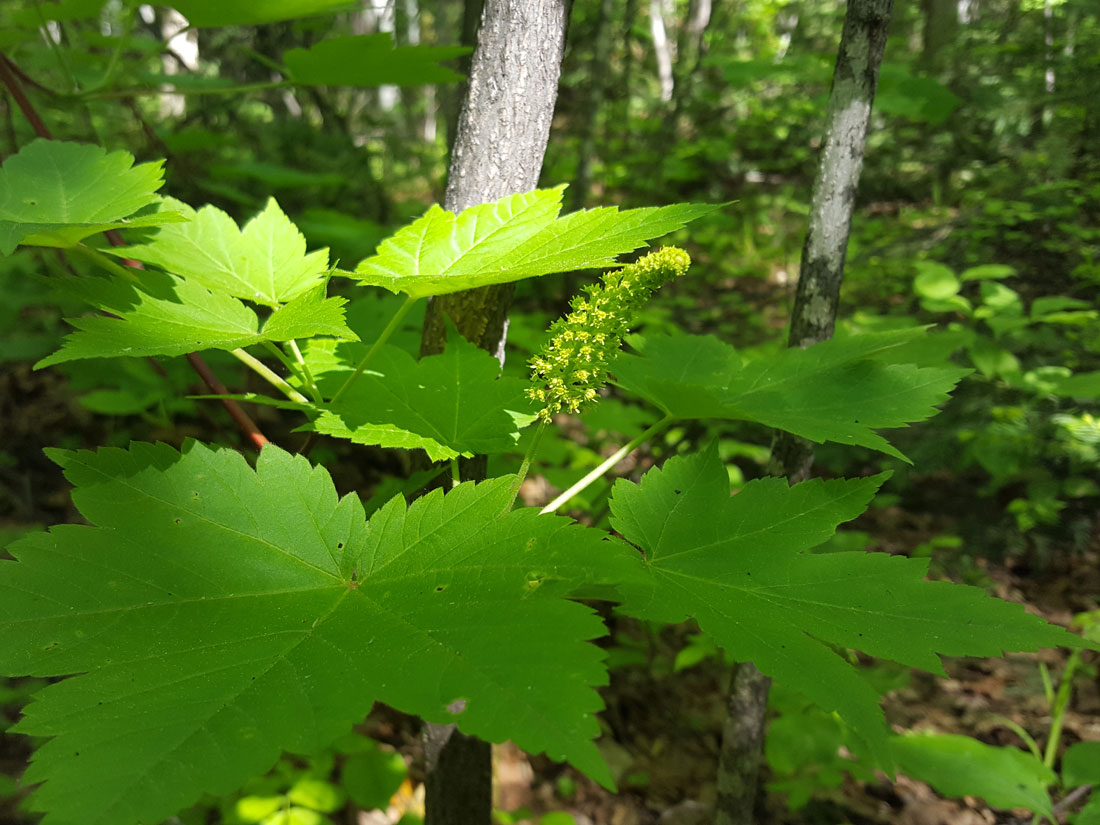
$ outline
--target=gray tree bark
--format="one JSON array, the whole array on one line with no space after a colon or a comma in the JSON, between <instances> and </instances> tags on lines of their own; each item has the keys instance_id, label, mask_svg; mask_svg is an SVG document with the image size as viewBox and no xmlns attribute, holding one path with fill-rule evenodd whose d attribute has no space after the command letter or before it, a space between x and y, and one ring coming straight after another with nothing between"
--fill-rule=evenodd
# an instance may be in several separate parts
<instances>
[{"instance_id":1,"label":"gray tree bark","mask_svg":"<svg viewBox=\"0 0 1100 825\"><path fill-rule=\"evenodd\" d=\"M454 212L537 187L556 99L568 12L568 0L486 0L476 49L472 58L467 91L458 121L444 206ZM489 825L491 815L491 752L488 744L459 733L453 725L426 725L426 825ZM449 316L463 337L503 359L507 312L515 287L501 284L431 299L428 305L421 344L421 355L441 352L445 346L445 316ZM463 478L484 478L484 461L472 460L462 466Z\"/></svg>"},{"instance_id":2,"label":"gray tree bark","mask_svg":"<svg viewBox=\"0 0 1100 825\"><path fill-rule=\"evenodd\" d=\"M788 346L806 347L831 339L834 329L855 199L863 162L867 131L892 8L892 0L849 0L828 106L825 140L813 187L810 213L789 332ZM753 824L759 769L762 760L769 679L748 662L735 666L728 705L730 714L724 728L718 776L717 825L749 825ZM795 483L809 477L813 456L811 443L781 431L773 444L770 472Z\"/></svg>"}]
</instances>

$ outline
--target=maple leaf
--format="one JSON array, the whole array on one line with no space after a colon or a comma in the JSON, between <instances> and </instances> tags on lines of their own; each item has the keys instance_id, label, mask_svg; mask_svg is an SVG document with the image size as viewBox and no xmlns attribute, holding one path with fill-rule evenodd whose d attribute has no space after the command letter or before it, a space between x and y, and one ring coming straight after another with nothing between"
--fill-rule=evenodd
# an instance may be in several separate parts
<instances>
[{"instance_id":1,"label":"maple leaf","mask_svg":"<svg viewBox=\"0 0 1100 825\"><path fill-rule=\"evenodd\" d=\"M738 661L749 661L787 687L799 691L827 711L837 711L870 747L878 765L891 765L885 725L876 693L831 646L850 648L941 674L939 654L957 656L1001 655L1004 650L1034 650L1041 646L1088 645L1086 641L1025 612L1023 606L989 598L978 588L924 580L929 560L856 552L814 554L808 551L831 536L837 525L861 514L884 477L806 482L789 487L783 478L767 478L750 482L731 498L728 475L713 447L702 454L670 459L661 470L650 470L637 485L619 479L614 486L610 505L612 526L645 553L644 578L622 584L625 612L648 620L678 622L691 617Z\"/></svg>"},{"instance_id":2,"label":"maple leaf","mask_svg":"<svg viewBox=\"0 0 1100 825\"><path fill-rule=\"evenodd\" d=\"M253 471L237 453L189 443L181 454L164 444L76 453L50 451L75 486L74 501L92 526L63 526L21 540L8 549L18 562L0 562L0 673L51 676L78 674L38 692L16 730L49 739L38 751L24 781L43 784L30 799L33 808L47 812L42 825L122 825L160 821L205 793L227 793L271 767L282 751L315 754L360 721L376 700L491 741L513 740L530 751L565 759L608 786L612 777L594 745L600 699L592 686L606 683L601 651L586 641L605 633L594 611L564 597L637 562L635 551L603 534L527 509L500 515L511 501L512 476L435 492L408 506L397 496L366 521L358 498L338 496L326 471L268 445Z\"/></svg>"},{"instance_id":3,"label":"maple leaf","mask_svg":"<svg viewBox=\"0 0 1100 825\"><path fill-rule=\"evenodd\" d=\"M235 297L207 289L198 283L161 272L143 271L131 282L115 278L67 279L66 289L111 316L84 316L65 319L77 330L67 335L60 350L36 363L36 368L86 358L163 355L174 356L207 349L231 350L267 341L282 341L316 334L355 338L344 322L343 297L324 298L318 293L302 295L276 310L261 324L255 312Z\"/></svg>"},{"instance_id":4,"label":"maple leaf","mask_svg":"<svg viewBox=\"0 0 1100 825\"><path fill-rule=\"evenodd\" d=\"M712 336L698 336L681 333L634 339L640 354L621 354L610 367L620 388L642 397L676 419L712 418L749 420L787 431L819 443L829 441L868 447L908 461L901 453L873 430L903 426L932 416L959 379L971 371L952 367L920 367L911 363L891 363L892 353L906 359L926 333L921 327L834 339L806 349L792 348L754 359L743 358L735 349Z\"/></svg>"},{"instance_id":5,"label":"maple leaf","mask_svg":"<svg viewBox=\"0 0 1100 825\"><path fill-rule=\"evenodd\" d=\"M166 197L162 206L183 216L187 222L162 227L147 243L110 249L114 254L153 264L215 292L273 307L312 291L323 282L328 272L328 249L306 253L305 239L272 197L263 210L240 229L229 215L209 204L197 210L182 202Z\"/></svg>"},{"instance_id":6,"label":"maple leaf","mask_svg":"<svg viewBox=\"0 0 1100 825\"><path fill-rule=\"evenodd\" d=\"M8 158L0 169L0 254L8 255L20 244L56 247L69 247L92 235L111 229L157 225L185 219L169 210L133 217L134 213L157 202L156 192L163 184L162 161L133 165L133 155L123 151L107 152L99 147L76 143L36 139Z\"/></svg>"},{"instance_id":7,"label":"maple leaf","mask_svg":"<svg viewBox=\"0 0 1100 825\"><path fill-rule=\"evenodd\" d=\"M680 204L620 211L613 206L575 212L559 218L564 185L551 189L511 195L494 202L477 205L455 214L434 204L425 215L381 243L376 255L361 261L354 272L341 274L416 298L449 293L558 272L615 266L616 258L717 209L718 205Z\"/></svg>"},{"instance_id":8,"label":"maple leaf","mask_svg":"<svg viewBox=\"0 0 1100 825\"><path fill-rule=\"evenodd\" d=\"M464 455L505 453L515 449L520 430L535 421L535 409L525 395L529 381L500 375L500 364L495 357L467 341L448 323L448 343L443 353L416 360L399 348L386 346L377 352L368 368L336 403L327 405L311 426L316 431L358 443L410 449L423 448L433 462ZM361 345L337 345L334 353L343 363L333 364L330 347L319 348L316 360L311 346L307 359L325 396L333 396L365 348Z\"/></svg>"}]
</instances>

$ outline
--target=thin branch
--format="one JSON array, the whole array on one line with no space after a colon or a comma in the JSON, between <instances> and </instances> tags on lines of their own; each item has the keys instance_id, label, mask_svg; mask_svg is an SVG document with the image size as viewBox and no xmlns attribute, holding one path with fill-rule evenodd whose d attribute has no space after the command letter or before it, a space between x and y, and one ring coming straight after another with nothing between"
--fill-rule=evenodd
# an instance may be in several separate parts
<instances>
[{"instance_id":1,"label":"thin branch","mask_svg":"<svg viewBox=\"0 0 1100 825\"><path fill-rule=\"evenodd\" d=\"M0 80L10 93L37 136L47 139L52 139L52 134L25 94L19 81L12 69L14 65L5 54L0 53Z\"/></svg>"}]
</instances>

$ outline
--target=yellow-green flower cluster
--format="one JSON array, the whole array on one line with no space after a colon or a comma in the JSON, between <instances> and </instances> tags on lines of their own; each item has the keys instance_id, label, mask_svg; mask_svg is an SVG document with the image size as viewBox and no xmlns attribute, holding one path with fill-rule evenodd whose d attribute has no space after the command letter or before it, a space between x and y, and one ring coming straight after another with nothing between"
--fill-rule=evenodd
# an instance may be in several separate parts
<instances>
[{"instance_id":1,"label":"yellow-green flower cluster","mask_svg":"<svg viewBox=\"0 0 1100 825\"><path fill-rule=\"evenodd\" d=\"M585 287L585 293L574 297L571 303L573 311L550 326L550 339L539 354L531 358L532 380L541 385L527 390L528 397L544 406L538 416L547 423L553 414L563 411L577 413L584 404L595 401L606 379L608 365L617 354L635 313L662 284L686 273L691 261L687 253L675 247L668 247L652 253L620 270L606 273L600 284Z\"/></svg>"}]
</instances>

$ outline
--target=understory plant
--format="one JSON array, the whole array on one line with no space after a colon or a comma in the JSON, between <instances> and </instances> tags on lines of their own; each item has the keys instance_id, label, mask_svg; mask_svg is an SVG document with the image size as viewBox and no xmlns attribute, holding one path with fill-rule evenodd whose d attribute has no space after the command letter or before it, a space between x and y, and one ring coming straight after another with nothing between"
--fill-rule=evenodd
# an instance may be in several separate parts
<instances>
[{"instance_id":1,"label":"understory plant","mask_svg":"<svg viewBox=\"0 0 1100 825\"><path fill-rule=\"evenodd\" d=\"M680 421L748 420L817 441L860 446L905 459L878 431L928 418L962 375L921 328L862 334L749 360L718 338L676 333L633 338L631 353L618 352L631 315L662 281L690 276L686 254L666 248L616 270L616 259L715 210L708 205L592 209L560 216L563 187L520 193L454 214L435 205L350 270L334 267L325 250L312 250L273 199L242 228L220 210L159 197L162 166L82 144L36 140L8 159L0 172L0 253L22 246L61 249L78 274L54 279L90 310L69 320L74 330L38 367L103 358L163 358L210 350L227 351L269 383L274 394L238 397L284 409L304 430L358 444L424 452L451 481L410 501L402 494L374 502L338 492L327 468L269 442L251 460L235 449L196 441L50 453L73 486L73 501L88 524L59 525L13 543L0 567L0 673L55 679L36 693L15 729L41 742L22 781L47 825L121 825L162 820L207 793L228 793L271 768L283 753L315 755L344 737L377 700L427 720L564 761L610 789L615 782L595 743L607 668L596 640L607 632L591 601L613 601L624 614L660 624L693 619L719 647L844 720L862 757L892 771L892 742L874 689L843 652L850 649L940 673L939 654L980 656L1089 642L971 587L925 580L927 561L860 552L812 552L867 507L885 476L809 481L791 486L778 477L753 480L735 491L715 447L678 455L634 481L618 479L609 498L611 531L583 526L555 511L618 459L602 463L543 509L516 505L518 490L560 414L597 402L605 381L652 407L652 423L623 448L630 449ZM574 302L532 364L532 381L502 376L497 360L451 330L445 353L419 358L390 342L417 301L461 290L594 267L613 270ZM386 290L404 298L392 319L362 337L351 330L337 282L350 292ZM459 484L459 457L510 454L529 425L538 429L517 472ZM126 245L107 246L105 231L125 231ZM279 789L269 804L291 805L292 790Z\"/></svg>"}]
</instances>

